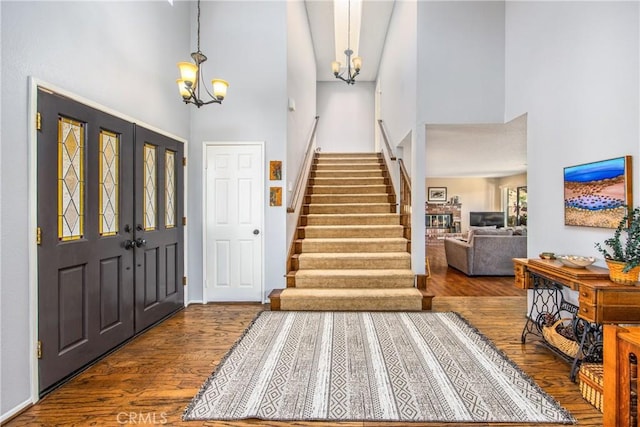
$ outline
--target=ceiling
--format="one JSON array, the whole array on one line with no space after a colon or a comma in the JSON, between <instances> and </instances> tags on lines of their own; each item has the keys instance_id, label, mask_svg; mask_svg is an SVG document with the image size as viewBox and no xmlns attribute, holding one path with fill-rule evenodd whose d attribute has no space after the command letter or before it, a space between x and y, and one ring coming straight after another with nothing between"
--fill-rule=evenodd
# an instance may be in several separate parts
<instances>
[{"instance_id":1,"label":"ceiling","mask_svg":"<svg viewBox=\"0 0 640 427\"><path fill-rule=\"evenodd\" d=\"M357 79L359 81L376 81L379 64L394 4L394 0L362 0L362 21L359 48L355 55L362 56L362 69ZM317 81L337 81L331 71L331 62L335 60L334 7L333 1L323 0L305 0L317 66ZM336 58L344 64L344 58ZM345 45L342 49L346 49Z\"/></svg>"},{"instance_id":2,"label":"ceiling","mask_svg":"<svg viewBox=\"0 0 640 427\"><path fill-rule=\"evenodd\" d=\"M526 172L526 114L505 124L427 124L426 171L427 177L496 177L509 176ZM395 0L362 0L362 17L359 49L355 54L362 57L362 69L356 81L376 81L381 57L394 6ZM334 3L330 0L305 0L305 2L317 67L317 80L337 82L331 71L331 62L335 60ZM345 58L336 58L343 63Z\"/></svg>"}]
</instances>

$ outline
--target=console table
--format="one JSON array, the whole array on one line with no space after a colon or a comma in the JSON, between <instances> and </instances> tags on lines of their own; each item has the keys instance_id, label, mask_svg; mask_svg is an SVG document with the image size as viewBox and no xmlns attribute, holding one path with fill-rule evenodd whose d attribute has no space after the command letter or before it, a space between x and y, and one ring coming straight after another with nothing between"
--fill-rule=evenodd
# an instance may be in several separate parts
<instances>
[{"instance_id":1,"label":"console table","mask_svg":"<svg viewBox=\"0 0 640 427\"><path fill-rule=\"evenodd\" d=\"M542 338L542 328L545 320L544 315L548 314L556 318L569 316L573 319L572 326L575 335L579 341L579 351L572 360L561 352L557 352L572 362L571 379L575 379L581 360L586 357L596 361L602 361L602 324L640 324L640 285L621 285L608 280L608 270L600 267L590 266L580 269L566 267L558 261L552 260L514 258L515 286L522 289L532 289L532 303L521 337L522 344L526 342L527 335L533 334ZM578 306L566 301L562 291L565 287L578 292Z\"/></svg>"}]
</instances>

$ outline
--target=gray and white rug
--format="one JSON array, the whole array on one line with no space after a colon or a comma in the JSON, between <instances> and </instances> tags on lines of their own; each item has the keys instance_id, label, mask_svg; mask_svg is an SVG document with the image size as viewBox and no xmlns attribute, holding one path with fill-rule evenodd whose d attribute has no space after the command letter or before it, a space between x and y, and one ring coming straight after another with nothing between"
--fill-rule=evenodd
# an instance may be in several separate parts
<instances>
[{"instance_id":1,"label":"gray and white rug","mask_svg":"<svg viewBox=\"0 0 640 427\"><path fill-rule=\"evenodd\" d=\"M486 338L456 313L409 312L266 312L261 313L229 352L186 409L183 420L228 420L254 418L269 420L317 420L463 422L532 422L575 423L574 418L538 386Z\"/></svg>"}]
</instances>

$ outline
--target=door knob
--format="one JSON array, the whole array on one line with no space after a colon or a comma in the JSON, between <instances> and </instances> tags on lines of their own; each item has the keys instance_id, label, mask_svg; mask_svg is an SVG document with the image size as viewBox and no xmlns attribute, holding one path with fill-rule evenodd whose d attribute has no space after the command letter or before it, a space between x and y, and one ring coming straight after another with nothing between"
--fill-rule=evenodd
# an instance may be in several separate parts
<instances>
[{"instance_id":1,"label":"door knob","mask_svg":"<svg viewBox=\"0 0 640 427\"><path fill-rule=\"evenodd\" d=\"M130 240L126 240L123 242L123 246L125 250L129 250L135 247L136 247L136 243L134 241Z\"/></svg>"},{"instance_id":2,"label":"door knob","mask_svg":"<svg viewBox=\"0 0 640 427\"><path fill-rule=\"evenodd\" d=\"M142 238L137 238L134 243L135 243L135 247L136 246L139 248L146 245L146 240Z\"/></svg>"},{"instance_id":3,"label":"door knob","mask_svg":"<svg viewBox=\"0 0 640 427\"><path fill-rule=\"evenodd\" d=\"M257 229L254 229L253 232L254 235L257 235L261 232Z\"/></svg>"}]
</instances>

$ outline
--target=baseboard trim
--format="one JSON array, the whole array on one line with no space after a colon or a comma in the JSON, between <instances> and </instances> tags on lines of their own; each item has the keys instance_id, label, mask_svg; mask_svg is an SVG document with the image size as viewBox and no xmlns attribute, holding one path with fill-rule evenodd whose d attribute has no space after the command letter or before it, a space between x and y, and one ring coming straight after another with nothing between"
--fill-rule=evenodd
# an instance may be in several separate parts
<instances>
[{"instance_id":1,"label":"baseboard trim","mask_svg":"<svg viewBox=\"0 0 640 427\"><path fill-rule=\"evenodd\" d=\"M30 399L18 405L4 414L0 415L0 423L4 423L10 421L32 407L34 404Z\"/></svg>"}]
</instances>

